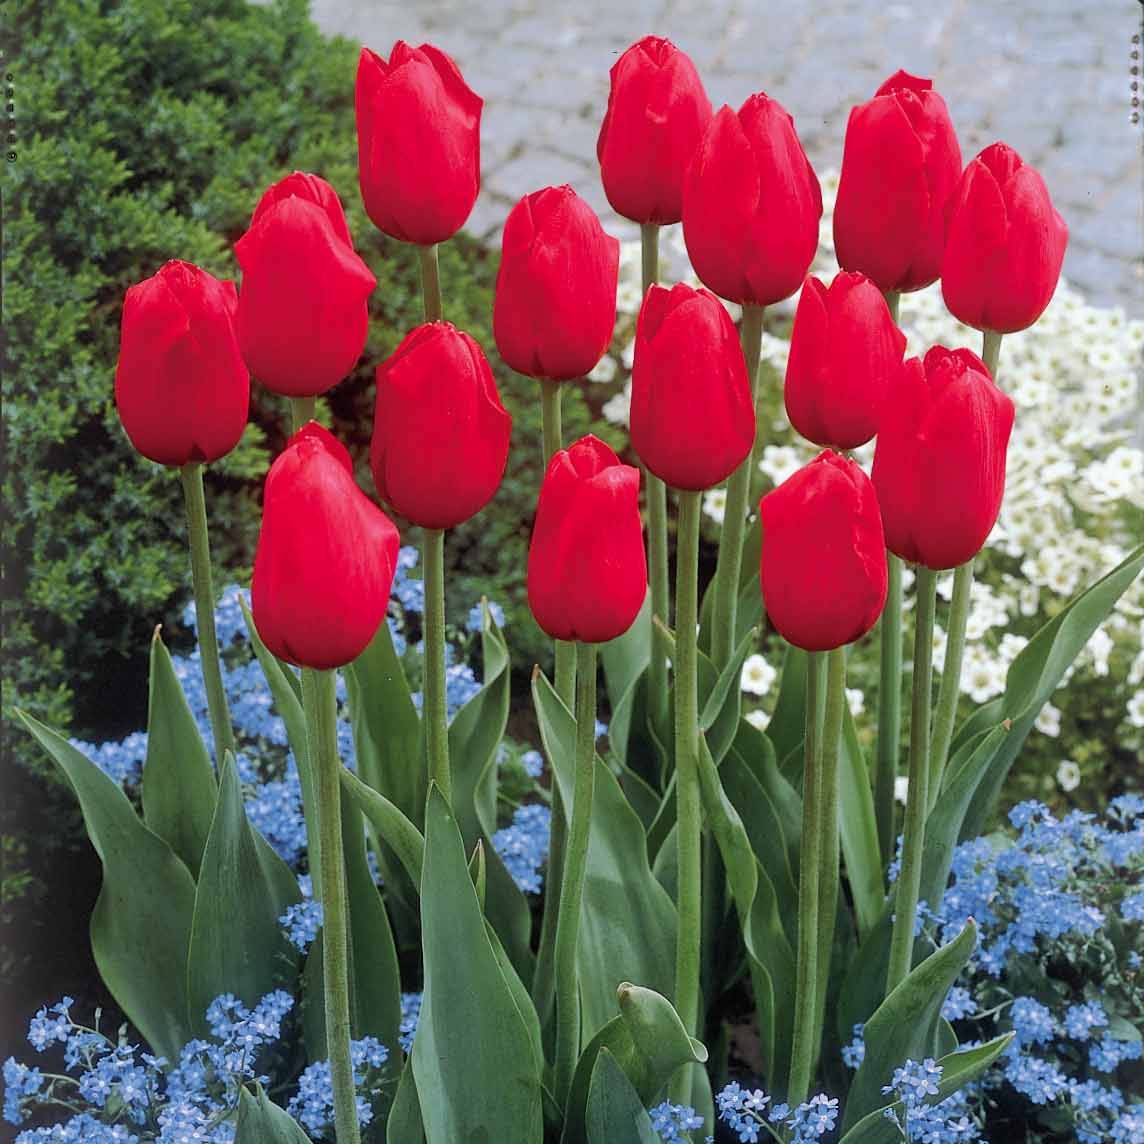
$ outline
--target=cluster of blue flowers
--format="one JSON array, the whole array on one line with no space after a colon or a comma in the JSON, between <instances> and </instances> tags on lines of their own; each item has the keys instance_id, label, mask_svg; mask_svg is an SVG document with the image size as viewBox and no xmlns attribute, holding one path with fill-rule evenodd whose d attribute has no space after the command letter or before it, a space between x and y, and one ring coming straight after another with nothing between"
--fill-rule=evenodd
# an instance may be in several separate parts
<instances>
[{"instance_id":1,"label":"cluster of blue flowers","mask_svg":"<svg viewBox=\"0 0 1144 1144\"><path fill-rule=\"evenodd\" d=\"M665 1101L649 1110L652 1130L656 1133L662 1144L690 1144L693 1138L690 1132L704 1128L704 1119L692 1107ZM709 1144L713 1141L713 1136L706 1136L705 1141Z\"/></svg>"},{"instance_id":2,"label":"cluster of blue flowers","mask_svg":"<svg viewBox=\"0 0 1144 1144\"><path fill-rule=\"evenodd\" d=\"M839 1100L824 1094L817 1094L793 1109L786 1103L772 1104L770 1096L761 1089L748 1089L733 1081L715 1096L715 1105L718 1117L730 1127L742 1144L756 1144L761 1139L759 1130L764 1130L780 1144L816 1144L835 1128L838 1118Z\"/></svg>"},{"instance_id":3,"label":"cluster of blue flowers","mask_svg":"<svg viewBox=\"0 0 1144 1144\"><path fill-rule=\"evenodd\" d=\"M542 886L541 869L547 861L552 810L544 804L530 803L519 807L514 813L511 824L496 831L492 839L493 846L519 888L526 893L540 893Z\"/></svg>"},{"instance_id":4,"label":"cluster of blue flowers","mask_svg":"<svg viewBox=\"0 0 1144 1144\"><path fill-rule=\"evenodd\" d=\"M883 1094L894 1097L896 1101L885 1110L884 1115L896 1125L904 1140L921 1144L976 1144L980 1139L978 1125L970 1116L968 1095L961 1089L940 1102L932 1099L938 1096L943 1070L931 1057L920 1062L908 1060L893 1073L890 1084L882 1088Z\"/></svg>"}]
</instances>

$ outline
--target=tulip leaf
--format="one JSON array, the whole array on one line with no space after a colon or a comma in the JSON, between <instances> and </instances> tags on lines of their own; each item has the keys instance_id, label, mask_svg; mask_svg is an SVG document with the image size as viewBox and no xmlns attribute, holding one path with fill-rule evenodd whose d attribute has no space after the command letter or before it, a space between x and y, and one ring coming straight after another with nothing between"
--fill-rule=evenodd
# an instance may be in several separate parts
<instances>
[{"instance_id":1,"label":"tulip leaf","mask_svg":"<svg viewBox=\"0 0 1144 1144\"><path fill-rule=\"evenodd\" d=\"M245 1088L240 1089L239 1103L234 1144L310 1144L310 1139L293 1118L283 1109L271 1101L259 1084L254 1094Z\"/></svg>"},{"instance_id":2,"label":"tulip leaf","mask_svg":"<svg viewBox=\"0 0 1144 1144\"><path fill-rule=\"evenodd\" d=\"M849 710L844 710L843 733L839 750L839 827L847 881L851 892L860 937L869 933L877 922L884 906L885 890L873 799L868 770L855 725Z\"/></svg>"},{"instance_id":3,"label":"tulip leaf","mask_svg":"<svg viewBox=\"0 0 1144 1144\"><path fill-rule=\"evenodd\" d=\"M186 866L168 844L141 821L120 786L58 734L21 711L16 714L60 769L79 801L87 833L103 867L103 882L89 922L93 955L101 977L114 998L154 1051L174 1061L191 1034L186 1005L187 957L196 886Z\"/></svg>"},{"instance_id":4,"label":"tulip leaf","mask_svg":"<svg viewBox=\"0 0 1144 1144\"><path fill-rule=\"evenodd\" d=\"M425 1138L420 1109L411 1060L407 1060L401 1073L393 1103L386 1124L386 1144L423 1144Z\"/></svg>"},{"instance_id":5,"label":"tulip leaf","mask_svg":"<svg viewBox=\"0 0 1144 1144\"><path fill-rule=\"evenodd\" d=\"M800 795L784 776L778 764L774 746L769 738L745 720L740 720L733 748L739 759L747 766L773 805L781 827L780 835L783 840L792 876L797 880L798 873L802 807Z\"/></svg>"},{"instance_id":6,"label":"tulip leaf","mask_svg":"<svg viewBox=\"0 0 1144 1144\"><path fill-rule=\"evenodd\" d=\"M196 889L187 968L187 994L190 1021L199 1036L209 1034L205 1012L214 998L229 992L250 1007L278 986L290 989L297 971L297 952L286 937L278 920L290 905L302 900L296 877L248 821L233 757L228 752L220 769L218 797Z\"/></svg>"},{"instance_id":7,"label":"tulip leaf","mask_svg":"<svg viewBox=\"0 0 1144 1144\"><path fill-rule=\"evenodd\" d=\"M644 672L650 660L652 631L651 593L649 588L636 619L626 632L617 638L599 645L599 654L604 672L609 705L615 711L625 695L629 693L636 681Z\"/></svg>"},{"instance_id":8,"label":"tulip leaf","mask_svg":"<svg viewBox=\"0 0 1144 1144\"><path fill-rule=\"evenodd\" d=\"M193 877L197 877L215 806L217 785L210 758L177 676L170 656L156 629L151 643L147 751L142 773L141 796L144 820L151 829L166 841L187 866Z\"/></svg>"},{"instance_id":9,"label":"tulip leaf","mask_svg":"<svg viewBox=\"0 0 1144 1144\"><path fill-rule=\"evenodd\" d=\"M505 976L512 968L499 960L487 932L467 866L458 823L436 787L431 787L426 810L426 840L421 899L424 978L423 999L411 1059L428 1144L455 1144L459 1141L540 1140L542 1132L540 1071L530 1034L517 1006L524 986L510 987Z\"/></svg>"},{"instance_id":10,"label":"tulip leaf","mask_svg":"<svg viewBox=\"0 0 1144 1144\"><path fill-rule=\"evenodd\" d=\"M608 731L609 754L621 768L638 777L653 791L658 789L669 762L666 751L659 741L651 724L647 699L651 676L647 672L637 677L613 709Z\"/></svg>"},{"instance_id":11,"label":"tulip leaf","mask_svg":"<svg viewBox=\"0 0 1144 1144\"><path fill-rule=\"evenodd\" d=\"M776 759L786 760L802 743L805 727L805 709L807 653L791 645L787 645L780 676L779 690L775 708L765 733L774 746Z\"/></svg>"},{"instance_id":12,"label":"tulip leaf","mask_svg":"<svg viewBox=\"0 0 1144 1144\"><path fill-rule=\"evenodd\" d=\"M585 1115L586 1125L586 1139L589 1144L655 1144L660 1139L652 1129L650 1118L635 1089L609 1051L604 1047L597 1056L590 1083Z\"/></svg>"},{"instance_id":13,"label":"tulip leaf","mask_svg":"<svg viewBox=\"0 0 1144 1144\"><path fill-rule=\"evenodd\" d=\"M706 738L708 747L717 765L721 762L734 739L740 719L742 666L757 635L756 629L749 628L733 653L729 662L712 682L709 690L704 689L702 663L705 658L700 652L700 710L699 725ZM711 664L711 673L716 670Z\"/></svg>"},{"instance_id":14,"label":"tulip leaf","mask_svg":"<svg viewBox=\"0 0 1144 1144\"><path fill-rule=\"evenodd\" d=\"M469 870L482 914L485 910L486 892L487 888L486 867L484 856L484 848L482 842L478 840L469 862Z\"/></svg>"},{"instance_id":15,"label":"tulip leaf","mask_svg":"<svg viewBox=\"0 0 1144 1144\"><path fill-rule=\"evenodd\" d=\"M761 624L764 616L764 610L760 582L760 560L762 539L760 519L749 520L745 530L738 589L738 600L733 645L737 645L750 629ZM699 618L699 648L706 655L710 654L714 609L718 583L717 578L712 578L701 602Z\"/></svg>"},{"instance_id":16,"label":"tulip leaf","mask_svg":"<svg viewBox=\"0 0 1144 1144\"><path fill-rule=\"evenodd\" d=\"M382 794L367 786L351 772L343 767L339 775L343 790L349 793L380 838L395 854L415 887L419 889L421 881L424 846L424 839L420 831L400 809Z\"/></svg>"},{"instance_id":17,"label":"tulip leaf","mask_svg":"<svg viewBox=\"0 0 1144 1144\"><path fill-rule=\"evenodd\" d=\"M677 912L669 896L652 874L642 825L609 768L597 756L594 799L579 938L578 965L581 996L583 1037L588 1040L610 1019L614 1011L616 989L623 981L637 981L664 994L673 991ZM539 671L533 673L533 697L544 747L567 807L571 805L574 775L575 719Z\"/></svg>"}]
</instances>

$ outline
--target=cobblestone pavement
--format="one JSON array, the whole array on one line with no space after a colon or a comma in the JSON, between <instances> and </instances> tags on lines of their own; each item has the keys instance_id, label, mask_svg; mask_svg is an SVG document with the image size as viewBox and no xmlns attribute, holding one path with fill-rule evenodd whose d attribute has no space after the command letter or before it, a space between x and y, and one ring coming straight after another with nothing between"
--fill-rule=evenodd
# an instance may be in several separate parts
<instances>
[{"instance_id":1,"label":"cobblestone pavement","mask_svg":"<svg viewBox=\"0 0 1144 1144\"><path fill-rule=\"evenodd\" d=\"M610 212L599 179L594 146L607 97L609 66L632 41L649 32L669 36L694 58L714 105L741 103L752 91L765 90L790 110L811 160L819 171L839 165L847 113L898 67L932 78L949 105L967 159L996 139L1003 139L1041 170L1071 233L1064 274L1094 300L1144 316L1144 151L1141 125L1130 122L1132 36L1141 32L1141 0L785 0L576 0L563 4L525 0L403 0L313 0L314 16L324 31L352 36L387 56L394 40L432 41L454 56L470 84L486 101L482 134L484 185L468 229L492 239L514 201L541 186L568 182L600 211L610 232L632 237L633 226Z\"/></svg>"}]
</instances>

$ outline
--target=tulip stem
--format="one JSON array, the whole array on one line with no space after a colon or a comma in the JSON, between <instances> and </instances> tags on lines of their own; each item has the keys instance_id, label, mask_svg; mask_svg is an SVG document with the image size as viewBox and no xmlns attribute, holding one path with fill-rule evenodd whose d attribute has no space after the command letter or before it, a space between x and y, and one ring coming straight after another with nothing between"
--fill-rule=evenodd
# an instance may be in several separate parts
<instances>
[{"instance_id":1,"label":"tulip stem","mask_svg":"<svg viewBox=\"0 0 1144 1144\"><path fill-rule=\"evenodd\" d=\"M209 538L201 462L189 462L180 469L185 502L197 633L200 650L200 665L203 677L213 738L216 764L221 767L225 751L235 751L234 737L222 677L215 625L214 606Z\"/></svg>"},{"instance_id":2,"label":"tulip stem","mask_svg":"<svg viewBox=\"0 0 1144 1144\"><path fill-rule=\"evenodd\" d=\"M946 650L934 719L933 736L930 751L930 771L928 789L928 809L932 811L938 797L952 739L960 691L961 672L966 639L966 632L974 575L974 559L957 567L954 573L953 593L948 616Z\"/></svg>"},{"instance_id":3,"label":"tulip stem","mask_svg":"<svg viewBox=\"0 0 1144 1144\"><path fill-rule=\"evenodd\" d=\"M884 297L892 319L897 324L899 321L900 301L901 293L894 291L884 291Z\"/></svg>"},{"instance_id":4,"label":"tulip stem","mask_svg":"<svg viewBox=\"0 0 1144 1144\"><path fill-rule=\"evenodd\" d=\"M895 789L899 760L899 749L901 727L903 566L900 558L887 551L888 581L887 597L880 623L880 670L875 797L877 828L882 868L886 869L894 857Z\"/></svg>"},{"instance_id":5,"label":"tulip stem","mask_svg":"<svg viewBox=\"0 0 1144 1144\"><path fill-rule=\"evenodd\" d=\"M1002 334L987 330L983 332L982 359L995 383L997 383L997 376Z\"/></svg>"},{"instance_id":6,"label":"tulip stem","mask_svg":"<svg viewBox=\"0 0 1144 1144\"><path fill-rule=\"evenodd\" d=\"M928 802L930 720L932 677L933 628L936 594L936 572L923 566L918 566L916 576L916 620L914 649L907 804L904 819L902 860L898 880L886 989L887 995L906 977L911 968Z\"/></svg>"},{"instance_id":7,"label":"tulip stem","mask_svg":"<svg viewBox=\"0 0 1144 1144\"><path fill-rule=\"evenodd\" d=\"M425 596L423 622L424 658L423 698L429 776L437 785L447 802L451 799L451 783L446 696L444 593L444 531L439 529L423 529L423 551Z\"/></svg>"},{"instance_id":8,"label":"tulip stem","mask_svg":"<svg viewBox=\"0 0 1144 1144\"><path fill-rule=\"evenodd\" d=\"M418 246L425 322L441 321L443 314L443 306L439 275L438 248L436 244Z\"/></svg>"},{"instance_id":9,"label":"tulip stem","mask_svg":"<svg viewBox=\"0 0 1144 1144\"><path fill-rule=\"evenodd\" d=\"M730 659L736 640L738 598L743 546L752 476L755 470L758 434L748 456L728 479L723 526L720 539L714 585L714 617L712 631L712 658L717 669L722 669ZM751 388L752 404L757 406L759 367L764 314L763 307L749 304L744 306L740 330L740 338Z\"/></svg>"},{"instance_id":10,"label":"tulip stem","mask_svg":"<svg viewBox=\"0 0 1144 1144\"><path fill-rule=\"evenodd\" d=\"M316 408L316 397L312 396L290 398L292 428L292 433L296 433L311 420L315 418Z\"/></svg>"},{"instance_id":11,"label":"tulip stem","mask_svg":"<svg viewBox=\"0 0 1144 1144\"><path fill-rule=\"evenodd\" d=\"M588 643L576 643L577 669L575 765L571 820L563 866L555 949L556 1007L555 1094L562 1106L566 1102L580 1046L579 991L576 965L579 927L588 851L595 776L596 645Z\"/></svg>"},{"instance_id":12,"label":"tulip stem","mask_svg":"<svg viewBox=\"0 0 1144 1144\"><path fill-rule=\"evenodd\" d=\"M809 653L806 664L806 677L802 822L800 844L795 1012L788 1093L788 1100L793 1106L801 1103L807 1095L817 1048L815 1033L817 1006L819 943L818 920L821 852L820 847L822 740L817 716L821 695L826 685L827 661L823 653Z\"/></svg>"},{"instance_id":13,"label":"tulip stem","mask_svg":"<svg viewBox=\"0 0 1144 1144\"><path fill-rule=\"evenodd\" d=\"M351 1056L351 1036L348 938L348 911L343 849L336 723L336 671L306 669L302 673L303 701L307 724L308 750L314 777L320 848L320 898L323 914L323 979L327 1050L331 1070L337 1144L359 1144L360 1139Z\"/></svg>"},{"instance_id":14,"label":"tulip stem","mask_svg":"<svg viewBox=\"0 0 1144 1144\"><path fill-rule=\"evenodd\" d=\"M682 490L679 495L679 506L676 569L675 728L677 875L678 924L675 972L675 1007L688 1034L697 1035L699 1016L699 986L701 966L702 892L701 807L699 779L698 672L697 630L698 610L698 557L702 493ZM691 1071L686 1069L677 1074L672 1084L673 1099L685 1105L690 1103Z\"/></svg>"}]
</instances>

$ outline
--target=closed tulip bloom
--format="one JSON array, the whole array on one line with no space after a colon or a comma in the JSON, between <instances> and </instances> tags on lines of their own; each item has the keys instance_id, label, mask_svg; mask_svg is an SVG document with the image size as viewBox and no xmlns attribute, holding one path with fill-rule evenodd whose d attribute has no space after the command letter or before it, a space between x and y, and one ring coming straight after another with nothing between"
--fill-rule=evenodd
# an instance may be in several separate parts
<instances>
[{"instance_id":1,"label":"closed tulip bloom","mask_svg":"<svg viewBox=\"0 0 1144 1144\"><path fill-rule=\"evenodd\" d=\"M364 347L368 328L368 298L377 281L353 249L341 204L331 186L317 176L296 173L266 190L254 213L250 227L234 248L243 275L237 314L238 339L244 359L254 376L270 390L292 397L317 396L339 382L354 368Z\"/></svg>"},{"instance_id":2,"label":"closed tulip bloom","mask_svg":"<svg viewBox=\"0 0 1144 1144\"><path fill-rule=\"evenodd\" d=\"M647 590L647 570L639 507L639 469L623 464L606 444L590 434L552 456L542 484L529 551L527 580L529 604L540 627L552 638L569 641L602 642L618 637L630 628L639 612Z\"/></svg>"},{"instance_id":3,"label":"closed tulip bloom","mask_svg":"<svg viewBox=\"0 0 1144 1144\"><path fill-rule=\"evenodd\" d=\"M402 241L430 245L448 239L462 227L474 207L480 184L480 121L483 102L467 85L453 59L429 43L414 48L398 40L387 61L364 47L359 58L355 92L361 194L367 213L378 229Z\"/></svg>"},{"instance_id":4,"label":"closed tulip bloom","mask_svg":"<svg viewBox=\"0 0 1144 1144\"><path fill-rule=\"evenodd\" d=\"M349 453L332 435L312 420L295 434L270 469L265 484L262 524L255 559L252 586L252 614L261 639L276 656L292 664L322 670L344 666L362 653L385 618L400 540L395 526L355 483Z\"/></svg>"},{"instance_id":5,"label":"closed tulip bloom","mask_svg":"<svg viewBox=\"0 0 1144 1144\"><path fill-rule=\"evenodd\" d=\"M709 291L678 284L669 290L653 284L642 304L637 323L632 381L630 428L632 445L650 471L673 487L693 491L708 489L726 479L751 451L755 435L755 413L747 371L736 328L724 305Z\"/></svg>"},{"instance_id":6,"label":"closed tulip bloom","mask_svg":"<svg viewBox=\"0 0 1144 1144\"><path fill-rule=\"evenodd\" d=\"M853 449L869 441L877 431L883 409L901 370L906 339L892 318L881 291L864 275L841 271L828 287L815 277L806 279L794 319L784 390L786 410L794 428L811 442L839 449Z\"/></svg>"},{"instance_id":7,"label":"closed tulip bloom","mask_svg":"<svg viewBox=\"0 0 1144 1144\"><path fill-rule=\"evenodd\" d=\"M512 420L500 401L491 369L477 341L445 322L438 321L415 328L377 371L377 394L370 462L379 496L399 513L422 528L446 529L470 518L489 502L502 480L508 453Z\"/></svg>"},{"instance_id":8,"label":"closed tulip bloom","mask_svg":"<svg viewBox=\"0 0 1144 1144\"><path fill-rule=\"evenodd\" d=\"M605 233L594 211L568 185L543 189L521 198L506 220L494 300L493 327L498 350L509 367L528 376L558 381L581 377L595 366L609 345L615 324L619 242Z\"/></svg>"},{"instance_id":9,"label":"closed tulip bloom","mask_svg":"<svg viewBox=\"0 0 1144 1144\"><path fill-rule=\"evenodd\" d=\"M945 103L929 81L900 71L884 82L873 99L852 109L848 120L833 226L837 259L842 268L865 273L883 291L906 292L920 289L936 280L941 269L946 205L961 173L961 150Z\"/></svg>"},{"instance_id":10,"label":"closed tulip bloom","mask_svg":"<svg viewBox=\"0 0 1144 1144\"><path fill-rule=\"evenodd\" d=\"M726 105L714 116L695 154L686 177L683 208L684 237L691 263L702 282L718 295L737 302L766 306L788 297L800 286L817 251L822 203L820 185L799 140L791 117L778 102L759 92L749 97L737 113Z\"/></svg>"},{"instance_id":11,"label":"closed tulip bloom","mask_svg":"<svg viewBox=\"0 0 1144 1144\"><path fill-rule=\"evenodd\" d=\"M923 359L908 359L879 431L872 473L883 515L887 547L903 559L937 570L952 568L969 560L980 550L998 518L1004 492L1007 448L1014 420L1014 407L1010 398L995 385L982 361L968 349L949 350L937 345Z\"/></svg>"},{"instance_id":12,"label":"closed tulip bloom","mask_svg":"<svg viewBox=\"0 0 1144 1144\"><path fill-rule=\"evenodd\" d=\"M857 640L873 626L883 610L887 593L887 562L881 514L873 485L857 463L827 450L762 498L760 508L762 525L761 584L767 615L786 641L807 651L827 651Z\"/></svg>"},{"instance_id":13,"label":"closed tulip bloom","mask_svg":"<svg viewBox=\"0 0 1144 1144\"><path fill-rule=\"evenodd\" d=\"M1054 207L1041 175L1003 142L990 145L967 166L952 197L942 269L942 292L949 310L961 321L976 328L1005 334L1025 329L1038 319L1051 300L1059 279L1068 237L1068 227Z\"/></svg>"},{"instance_id":14,"label":"closed tulip bloom","mask_svg":"<svg viewBox=\"0 0 1144 1144\"><path fill-rule=\"evenodd\" d=\"M249 399L249 375L238 348L234 325L237 297L234 282L218 280L197 266L181 261L168 261L155 275L127 289L122 315L120 351L115 380L115 398L119 416L134 447L147 458L169 466L215 461L230 452L240 439L247 423Z\"/></svg>"},{"instance_id":15,"label":"closed tulip bloom","mask_svg":"<svg viewBox=\"0 0 1144 1144\"><path fill-rule=\"evenodd\" d=\"M598 138L597 151L605 192L612 207L621 215L641 223L669 224L681 220L683 185L686 169L712 117L712 107L692 60L668 39L648 35L627 49L610 70L611 83L608 105Z\"/></svg>"}]
</instances>

